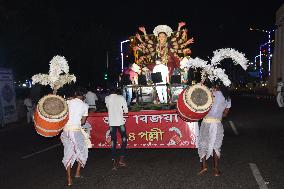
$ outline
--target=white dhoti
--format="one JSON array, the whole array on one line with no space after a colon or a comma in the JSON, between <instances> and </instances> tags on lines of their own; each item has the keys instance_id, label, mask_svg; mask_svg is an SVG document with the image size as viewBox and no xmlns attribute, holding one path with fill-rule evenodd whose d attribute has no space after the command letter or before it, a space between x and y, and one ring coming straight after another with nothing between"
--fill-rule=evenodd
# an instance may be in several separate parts
<instances>
[{"instance_id":1,"label":"white dhoti","mask_svg":"<svg viewBox=\"0 0 284 189\"><path fill-rule=\"evenodd\" d=\"M201 124L199 135L198 148L198 152L200 159L202 162L202 158L206 157L206 161L210 156L213 156L213 151L214 149L218 157L220 157L220 153L223 139L224 135L224 130L221 121L215 119L214 121L214 119L209 121L204 120Z\"/></svg>"},{"instance_id":2,"label":"white dhoti","mask_svg":"<svg viewBox=\"0 0 284 189\"><path fill-rule=\"evenodd\" d=\"M80 166L84 167L85 166L88 156L88 147L86 144L86 139L84 135L81 130L82 129L78 129L76 130L71 130L63 131L60 137L64 147L64 156L62 161L66 169L70 164L71 166L72 167L76 160L77 161L82 165Z\"/></svg>"}]
</instances>

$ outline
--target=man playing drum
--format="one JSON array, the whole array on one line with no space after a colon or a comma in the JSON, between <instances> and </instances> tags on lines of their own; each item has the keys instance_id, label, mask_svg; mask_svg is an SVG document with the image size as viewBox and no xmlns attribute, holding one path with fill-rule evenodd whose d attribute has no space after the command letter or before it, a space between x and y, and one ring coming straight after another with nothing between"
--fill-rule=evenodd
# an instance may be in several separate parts
<instances>
[{"instance_id":1,"label":"man playing drum","mask_svg":"<svg viewBox=\"0 0 284 189\"><path fill-rule=\"evenodd\" d=\"M63 131L61 135L61 140L63 144L64 148L64 156L62 161L66 169L67 173L67 185L72 186L71 169L76 160L78 163L75 178L82 178L80 171L81 167L85 166L88 156L88 148L85 136L82 130L81 126L85 124L88 113L88 105L83 102L85 91L81 88L77 88L71 98L67 100L69 115L69 119L65 126L64 125Z\"/></svg>"},{"instance_id":2,"label":"man playing drum","mask_svg":"<svg viewBox=\"0 0 284 189\"><path fill-rule=\"evenodd\" d=\"M222 123L221 124L222 117L226 117L228 113L231 106L231 101L229 97L229 92L227 88L220 83L219 83L214 86L213 90L214 100L212 107L207 115L203 118L200 129L199 135L198 148L198 153L200 158L201 166L201 171L197 174L201 175L207 172L207 165L206 160L211 156L213 156L213 176L220 176L221 173L218 166L219 166L220 152L222 144L223 137L224 135L224 131Z\"/></svg>"}]
</instances>

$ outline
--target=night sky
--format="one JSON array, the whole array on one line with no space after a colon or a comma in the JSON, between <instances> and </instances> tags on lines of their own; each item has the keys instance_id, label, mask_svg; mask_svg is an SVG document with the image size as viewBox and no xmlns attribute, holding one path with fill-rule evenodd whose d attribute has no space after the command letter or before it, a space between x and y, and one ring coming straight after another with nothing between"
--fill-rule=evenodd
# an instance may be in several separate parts
<instances>
[{"instance_id":1,"label":"night sky","mask_svg":"<svg viewBox=\"0 0 284 189\"><path fill-rule=\"evenodd\" d=\"M17 80L29 79L33 75L39 73L47 73L49 68L49 62L53 56L58 55L65 56L70 65L70 73L74 73L77 77L79 82L99 84L103 81L103 75L106 70L106 54L109 53L109 72L115 75L120 71L120 42L135 34L140 26L145 26L148 33L152 33L155 26L165 24L176 30L179 21L186 21L190 36L194 37L195 43L191 45L192 57L198 57L205 59L212 56L214 50L227 47L234 48L239 51L245 53L248 59L252 60L257 53L259 45L267 41L267 37L264 33L256 31L248 31L251 27L269 30L274 28L276 11L284 1L277 0L260 2L255 0L247 2L243 1L166 1L92 1L28 0L0 0L0 67L12 68Z\"/></svg>"}]
</instances>

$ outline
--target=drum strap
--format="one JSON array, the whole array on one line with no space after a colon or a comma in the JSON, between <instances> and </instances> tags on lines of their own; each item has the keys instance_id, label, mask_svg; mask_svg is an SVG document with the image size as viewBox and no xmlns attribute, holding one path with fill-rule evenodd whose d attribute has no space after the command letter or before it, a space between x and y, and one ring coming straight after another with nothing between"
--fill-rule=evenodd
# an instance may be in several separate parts
<instances>
[{"instance_id":1,"label":"drum strap","mask_svg":"<svg viewBox=\"0 0 284 189\"><path fill-rule=\"evenodd\" d=\"M220 123L221 121L221 120L216 118L210 117L205 117L203 120L204 123Z\"/></svg>"},{"instance_id":2,"label":"drum strap","mask_svg":"<svg viewBox=\"0 0 284 189\"><path fill-rule=\"evenodd\" d=\"M81 127L76 127L68 125L66 125L63 130L66 131L81 131Z\"/></svg>"}]
</instances>

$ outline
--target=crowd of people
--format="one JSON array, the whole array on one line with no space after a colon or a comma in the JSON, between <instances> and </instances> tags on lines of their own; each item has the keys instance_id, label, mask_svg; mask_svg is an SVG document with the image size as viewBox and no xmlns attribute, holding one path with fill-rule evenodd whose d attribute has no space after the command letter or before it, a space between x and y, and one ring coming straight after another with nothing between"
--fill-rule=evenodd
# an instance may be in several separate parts
<instances>
[{"instance_id":1,"label":"crowd of people","mask_svg":"<svg viewBox=\"0 0 284 189\"><path fill-rule=\"evenodd\" d=\"M75 174L75 178L82 178L81 173L81 168L85 167L88 157L88 148L82 127L85 123L89 113L98 111L97 106L99 100L103 101L108 113L108 121L111 137L111 150L112 170L116 170L120 167L126 167L127 165L125 160L127 145L127 130L123 116L128 113L128 109L129 105L126 99L122 94L121 88L114 86L110 86L108 94L104 96L104 99L100 99L96 93L96 88L88 88L88 90L84 88L72 86L70 91L64 95L67 101L69 114L69 119L65 126L61 134L61 138L64 148L64 156L62 161L66 169L67 177L67 185L71 187L72 181L71 170L76 161L78 163ZM222 119L228 115L229 110L231 107L231 101L228 88L224 86L221 82L215 82L211 87L214 98L214 100L211 108L207 115L202 119L200 126L197 144L200 161L200 169L197 175L203 175L208 171L207 160L211 157L213 160L213 176L221 176L220 165L221 147L223 142L224 132L222 123ZM24 103L27 109L27 122L31 124L34 104L29 95L24 101ZM120 155L117 154L117 131L119 132L121 140ZM279 79L277 91L281 95L283 84Z\"/></svg>"},{"instance_id":2,"label":"crowd of people","mask_svg":"<svg viewBox=\"0 0 284 189\"><path fill-rule=\"evenodd\" d=\"M71 186L73 183L71 174L73 165L77 162L77 165L74 178L78 179L82 178L81 172L81 168L85 167L88 159L88 148L90 147L86 141L82 127L86 122L88 114L96 111L96 103L98 98L95 93L95 92L90 89L89 91L81 87L75 87L65 96L68 105L69 119L64 127L60 137L64 147L64 156L62 162L66 170L67 180L67 185ZM221 84L217 84L212 88L215 99L211 109L206 117L202 121L200 129L198 145L198 152L201 164L201 168L197 175L203 175L208 169L206 161L211 155L214 161L213 172L213 176L220 176L221 173L219 167L220 152L224 134L223 127L221 122L223 117L227 115L231 106L231 102L226 89ZM112 170L114 171L121 167L127 167L127 164L125 160L127 145L127 128L124 126L126 121L123 116L128 113L128 108L126 99L121 94L121 89L114 86L110 87L110 93L105 97L104 101L108 114L108 124L110 129L111 139L111 150ZM121 145L120 153L117 155L117 130L121 137Z\"/></svg>"}]
</instances>

